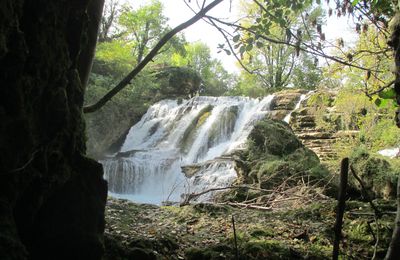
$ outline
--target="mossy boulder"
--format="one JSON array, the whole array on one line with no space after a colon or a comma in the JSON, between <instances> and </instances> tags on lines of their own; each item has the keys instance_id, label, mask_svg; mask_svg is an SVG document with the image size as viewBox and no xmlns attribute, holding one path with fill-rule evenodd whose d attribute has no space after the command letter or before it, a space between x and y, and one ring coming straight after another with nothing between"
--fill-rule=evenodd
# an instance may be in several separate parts
<instances>
[{"instance_id":1,"label":"mossy boulder","mask_svg":"<svg viewBox=\"0 0 400 260\"><path fill-rule=\"evenodd\" d=\"M321 164L316 154L301 143L287 123L280 121L268 119L264 119L255 126L248 138L248 149L236 155L236 164L238 175L238 182L246 184L252 184L263 189L272 189L285 181L287 185L296 185L298 181L305 177L308 181L317 180L321 180L321 184L326 183L324 180L329 174L327 169ZM251 191L248 189L238 189L228 195L229 199L237 199L239 200L255 198L260 195L258 191Z\"/></svg>"},{"instance_id":2,"label":"mossy boulder","mask_svg":"<svg viewBox=\"0 0 400 260\"><path fill-rule=\"evenodd\" d=\"M388 161L382 158L370 154L364 147L360 147L352 153L351 158L350 156L352 166L355 172L362 181L366 192L370 198L394 198L396 193L396 184L397 182L398 170L394 169ZM349 178L350 186L350 193L354 196L362 196L362 186L352 174Z\"/></svg>"},{"instance_id":3,"label":"mossy boulder","mask_svg":"<svg viewBox=\"0 0 400 260\"><path fill-rule=\"evenodd\" d=\"M186 129L180 141L180 148L182 152L188 152L193 142L194 142L195 134L197 131L210 115L212 110L213 110L213 106L211 105L207 105L207 106L200 110L198 114L193 119L189 126Z\"/></svg>"},{"instance_id":4,"label":"mossy boulder","mask_svg":"<svg viewBox=\"0 0 400 260\"><path fill-rule=\"evenodd\" d=\"M267 154L272 155L283 156L291 153L302 146L301 142L294 134L290 127L284 122L276 120L270 120L266 119L256 124L254 128L251 132L248 138L249 140L249 148L250 156L258 157Z\"/></svg>"}]
</instances>

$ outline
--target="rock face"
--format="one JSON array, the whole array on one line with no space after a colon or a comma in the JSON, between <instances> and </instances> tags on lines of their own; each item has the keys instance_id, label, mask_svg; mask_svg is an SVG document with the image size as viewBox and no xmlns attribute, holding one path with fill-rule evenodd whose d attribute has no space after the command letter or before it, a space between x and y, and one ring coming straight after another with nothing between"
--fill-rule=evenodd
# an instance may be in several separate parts
<instances>
[{"instance_id":1,"label":"rock face","mask_svg":"<svg viewBox=\"0 0 400 260\"><path fill-rule=\"evenodd\" d=\"M337 159L338 141L340 139L353 138L358 134L358 130L349 130L354 128L354 126L346 126L343 122L341 114L335 111L334 103L336 95L335 91L327 90L320 90L312 92L308 92L303 90L285 90L287 91L278 92L271 105L271 119L283 120L291 111L289 123L297 137L301 140L303 144L317 154L322 161L328 161ZM300 97L305 94L306 98L300 104L299 108L294 111L296 104L300 101Z\"/></svg>"},{"instance_id":2,"label":"rock face","mask_svg":"<svg viewBox=\"0 0 400 260\"><path fill-rule=\"evenodd\" d=\"M271 103L271 108L270 106L271 111L270 116L271 119L282 120L292 111L294 110L297 103L300 99L301 95L307 93L307 91L303 90L285 90L287 91L282 91L274 94L276 95Z\"/></svg>"},{"instance_id":3,"label":"rock face","mask_svg":"<svg viewBox=\"0 0 400 260\"><path fill-rule=\"evenodd\" d=\"M80 60L84 56L85 43L88 38L86 9L91 1L42 1L6 0L1 2L0 15L0 153L0 259L100 259L103 253L102 235L104 230L104 210L107 190L101 165L85 156L85 127L82 115L82 107L84 90L79 76Z\"/></svg>"}]
</instances>

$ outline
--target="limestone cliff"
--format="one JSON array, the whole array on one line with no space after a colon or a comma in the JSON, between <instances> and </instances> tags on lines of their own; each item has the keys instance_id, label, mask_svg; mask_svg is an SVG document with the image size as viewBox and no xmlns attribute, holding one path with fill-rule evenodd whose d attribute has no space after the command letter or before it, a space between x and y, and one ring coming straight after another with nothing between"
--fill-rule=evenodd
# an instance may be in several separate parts
<instances>
[{"instance_id":1,"label":"limestone cliff","mask_svg":"<svg viewBox=\"0 0 400 260\"><path fill-rule=\"evenodd\" d=\"M322 161L337 159L338 140L341 138L353 138L359 132L350 126L345 125L342 119L342 115L335 110L334 103L336 92L329 90L317 90L319 91L309 92L296 110L291 114L289 123L295 133L305 146L315 152ZM277 93L271 108L272 112L272 118L282 120L289 112L293 110L301 95L308 92L298 90L290 90Z\"/></svg>"}]
</instances>

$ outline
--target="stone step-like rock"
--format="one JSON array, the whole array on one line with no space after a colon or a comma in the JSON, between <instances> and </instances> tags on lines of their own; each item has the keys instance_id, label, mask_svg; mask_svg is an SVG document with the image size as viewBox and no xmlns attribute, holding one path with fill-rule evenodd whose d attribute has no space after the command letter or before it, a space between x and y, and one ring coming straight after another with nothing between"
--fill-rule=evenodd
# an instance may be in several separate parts
<instances>
[{"instance_id":1,"label":"stone step-like rock","mask_svg":"<svg viewBox=\"0 0 400 260\"><path fill-rule=\"evenodd\" d=\"M297 134L298 137L303 140L316 139L335 139L336 137L330 133L328 132L317 132L313 131L315 132L311 132L301 133Z\"/></svg>"}]
</instances>

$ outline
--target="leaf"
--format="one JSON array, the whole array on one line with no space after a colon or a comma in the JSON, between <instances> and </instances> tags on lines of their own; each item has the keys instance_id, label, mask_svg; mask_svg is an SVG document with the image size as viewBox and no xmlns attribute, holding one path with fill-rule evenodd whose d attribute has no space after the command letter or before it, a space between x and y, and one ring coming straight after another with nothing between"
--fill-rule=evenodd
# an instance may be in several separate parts
<instances>
[{"instance_id":1,"label":"leaf","mask_svg":"<svg viewBox=\"0 0 400 260\"><path fill-rule=\"evenodd\" d=\"M258 48L262 48L264 45L262 42L258 41L257 40L256 45Z\"/></svg>"},{"instance_id":2,"label":"leaf","mask_svg":"<svg viewBox=\"0 0 400 260\"><path fill-rule=\"evenodd\" d=\"M240 37L240 35L238 34L234 36L232 40L234 41L232 42L236 42L235 43L239 41Z\"/></svg>"},{"instance_id":3,"label":"leaf","mask_svg":"<svg viewBox=\"0 0 400 260\"><path fill-rule=\"evenodd\" d=\"M251 37L246 40L246 41L248 44L252 44L254 42L254 38Z\"/></svg>"},{"instance_id":4,"label":"leaf","mask_svg":"<svg viewBox=\"0 0 400 260\"><path fill-rule=\"evenodd\" d=\"M396 93L394 89L393 88L389 88L391 89L388 89L379 93L378 96L383 99L394 99L396 97Z\"/></svg>"},{"instance_id":5,"label":"leaf","mask_svg":"<svg viewBox=\"0 0 400 260\"><path fill-rule=\"evenodd\" d=\"M387 107L387 106L389 103L389 99L381 99L381 103L380 103L379 107L384 108L382 107Z\"/></svg>"},{"instance_id":6,"label":"leaf","mask_svg":"<svg viewBox=\"0 0 400 260\"><path fill-rule=\"evenodd\" d=\"M231 51L226 49L223 50L225 51L227 55L231 55Z\"/></svg>"},{"instance_id":7,"label":"leaf","mask_svg":"<svg viewBox=\"0 0 400 260\"><path fill-rule=\"evenodd\" d=\"M359 2L361 0L353 0L352 3L353 6L356 6Z\"/></svg>"},{"instance_id":8,"label":"leaf","mask_svg":"<svg viewBox=\"0 0 400 260\"><path fill-rule=\"evenodd\" d=\"M377 98L374 102L376 106L380 107L382 102L383 101L379 98Z\"/></svg>"},{"instance_id":9,"label":"leaf","mask_svg":"<svg viewBox=\"0 0 400 260\"><path fill-rule=\"evenodd\" d=\"M248 44L246 47L246 51L251 51L253 48L253 44Z\"/></svg>"},{"instance_id":10,"label":"leaf","mask_svg":"<svg viewBox=\"0 0 400 260\"><path fill-rule=\"evenodd\" d=\"M246 47L243 45L242 45L239 50L240 54L243 55L243 54L246 50Z\"/></svg>"}]
</instances>

